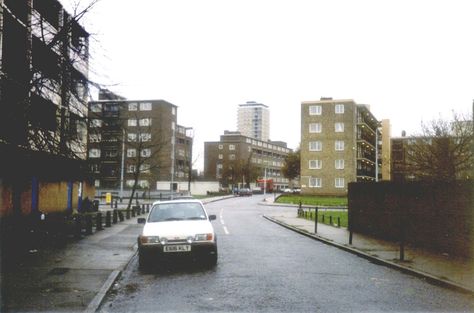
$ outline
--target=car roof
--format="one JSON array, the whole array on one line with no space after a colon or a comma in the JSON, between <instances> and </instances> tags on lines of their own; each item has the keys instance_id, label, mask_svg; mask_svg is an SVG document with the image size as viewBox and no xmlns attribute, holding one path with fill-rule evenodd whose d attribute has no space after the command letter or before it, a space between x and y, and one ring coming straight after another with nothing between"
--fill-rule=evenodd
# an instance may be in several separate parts
<instances>
[{"instance_id":1,"label":"car roof","mask_svg":"<svg viewBox=\"0 0 474 313\"><path fill-rule=\"evenodd\" d=\"M157 201L153 202L153 205L160 204L177 203L198 203L202 205L203 204L200 200L194 199L175 199L177 200L173 200Z\"/></svg>"}]
</instances>

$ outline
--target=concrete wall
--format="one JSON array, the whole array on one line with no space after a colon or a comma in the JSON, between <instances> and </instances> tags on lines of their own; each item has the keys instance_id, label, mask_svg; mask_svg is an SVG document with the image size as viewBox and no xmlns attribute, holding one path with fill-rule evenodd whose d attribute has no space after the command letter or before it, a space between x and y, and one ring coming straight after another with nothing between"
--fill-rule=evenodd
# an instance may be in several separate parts
<instances>
[{"instance_id":1,"label":"concrete wall","mask_svg":"<svg viewBox=\"0 0 474 313\"><path fill-rule=\"evenodd\" d=\"M474 257L474 181L464 181L450 184L446 183L431 184L418 182L402 183L391 182L369 183L349 183L348 207L349 215L349 228L356 233L368 234L378 238L399 241L402 236L407 243L455 255L470 257Z\"/></svg>"}]
</instances>

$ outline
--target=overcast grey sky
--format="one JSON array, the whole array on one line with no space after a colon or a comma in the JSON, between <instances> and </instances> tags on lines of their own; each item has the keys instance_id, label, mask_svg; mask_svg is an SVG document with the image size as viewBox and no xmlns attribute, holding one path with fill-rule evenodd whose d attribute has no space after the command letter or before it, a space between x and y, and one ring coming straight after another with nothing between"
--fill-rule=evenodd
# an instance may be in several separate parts
<instances>
[{"instance_id":1,"label":"overcast grey sky","mask_svg":"<svg viewBox=\"0 0 474 313\"><path fill-rule=\"evenodd\" d=\"M329 97L340 99L353 99L358 103L368 104L377 119L391 119L392 136L399 136L403 129L409 134L419 131L421 122L442 116L448 118L452 111L470 113L474 97L474 1L436 0L359 1L353 0L237 0L168 0L101 0L84 21L85 28L94 35L91 41L91 78L110 85L109 89L129 99L164 99L178 106L178 124L196 129L194 155L201 156L196 166L202 170L203 141L217 141L223 130L236 130L237 105L251 100L270 106L270 136L272 140L286 141L290 148L296 148L300 141L300 102Z\"/></svg>"}]
</instances>

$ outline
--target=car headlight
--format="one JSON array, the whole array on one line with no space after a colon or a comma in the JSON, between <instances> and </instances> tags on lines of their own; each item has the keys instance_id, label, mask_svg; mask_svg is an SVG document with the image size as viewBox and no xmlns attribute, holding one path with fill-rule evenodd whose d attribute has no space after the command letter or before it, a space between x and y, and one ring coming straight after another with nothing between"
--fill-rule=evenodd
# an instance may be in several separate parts
<instances>
[{"instance_id":1,"label":"car headlight","mask_svg":"<svg viewBox=\"0 0 474 313\"><path fill-rule=\"evenodd\" d=\"M212 241L213 239L213 235L212 233L209 233L205 234L197 234L194 239L196 241Z\"/></svg>"},{"instance_id":2,"label":"car headlight","mask_svg":"<svg viewBox=\"0 0 474 313\"><path fill-rule=\"evenodd\" d=\"M160 242L160 238L157 236L142 236L140 237L140 241L142 244L151 243L158 243Z\"/></svg>"}]
</instances>

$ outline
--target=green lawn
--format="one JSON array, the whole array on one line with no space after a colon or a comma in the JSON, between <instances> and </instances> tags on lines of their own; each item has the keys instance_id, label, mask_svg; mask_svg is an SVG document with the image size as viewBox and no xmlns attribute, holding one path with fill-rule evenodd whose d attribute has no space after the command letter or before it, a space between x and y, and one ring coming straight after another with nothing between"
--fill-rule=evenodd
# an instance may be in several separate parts
<instances>
[{"instance_id":1,"label":"green lawn","mask_svg":"<svg viewBox=\"0 0 474 313\"><path fill-rule=\"evenodd\" d=\"M318 196L308 196L288 194L285 194L278 197L276 201L278 203L285 203L300 204L300 200L303 205L318 206L347 206L347 197L340 197Z\"/></svg>"},{"instance_id":2,"label":"green lawn","mask_svg":"<svg viewBox=\"0 0 474 313\"><path fill-rule=\"evenodd\" d=\"M337 227L338 223L338 219L339 217L340 226L343 227L347 227L348 225L348 214L346 210L342 211L343 210L318 210L318 221L319 223L330 224L331 220L331 216L332 218L332 225ZM308 214L307 219L312 220L314 220L314 210L311 210L311 214Z\"/></svg>"}]
</instances>

